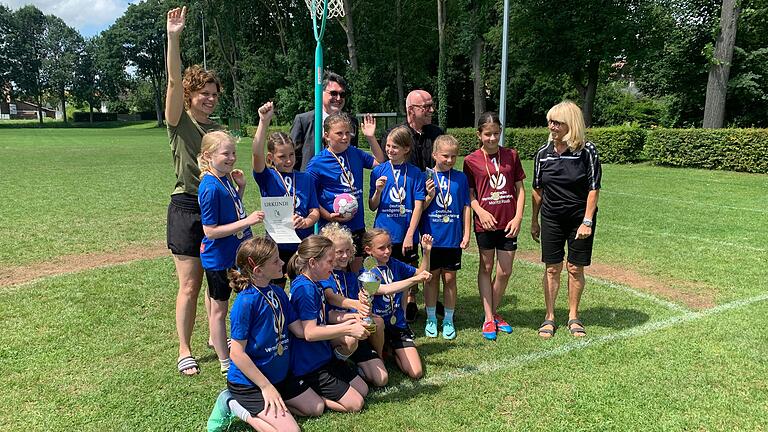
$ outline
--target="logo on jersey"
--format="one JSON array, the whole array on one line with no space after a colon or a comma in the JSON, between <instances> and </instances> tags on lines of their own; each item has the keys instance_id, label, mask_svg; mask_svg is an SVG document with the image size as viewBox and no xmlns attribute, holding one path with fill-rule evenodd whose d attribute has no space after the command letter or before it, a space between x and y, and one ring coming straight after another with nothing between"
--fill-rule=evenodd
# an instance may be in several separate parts
<instances>
[{"instance_id":1,"label":"logo on jersey","mask_svg":"<svg viewBox=\"0 0 768 432\"><path fill-rule=\"evenodd\" d=\"M389 196L392 201L397 203L404 202L406 197L406 193L403 187L395 188L397 187L391 187L389 191Z\"/></svg>"},{"instance_id":2,"label":"logo on jersey","mask_svg":"<svg viewBox=\"0 0 768 432\"><path fill-rule=\"evenodd\" d=\"M443 208L451 206L452 202L452 196L449 191L445 196L445 200L443 199L443 195L439 194L435 195L436 202L439 207Z\"/></svg>"},{"instance_id":3,"label":"logo on jersey","mask_svg":"<svg viewBox=\"0 0 768 432\"><path fill-rule=\"evenodd\" d=\"M276 295L274 291L271 290L267 293L266 298L272 308L275 312L273 322L273 328L275 333L279 335L281 327L283 328L285 317L282 311L280 302Z\"/></svg>"},{"instance_id":4,"label":"logo on jersey","mask_svg":"<svg viewBox=\"0 0 768 432\"><path fill-rule=\"evenodd\" d=\"M506 185L507 181L506 177L501 173L497 160L493 158L492 162L495 167L497 174L491 174L489 181L490 186L494 189L499 190L503 189Z\"/></svg>"},{"instance_id":5,"label":"logo on jersey","mask_svg":"<svg viewBox=\"0 0 768 432\"><path fill-rule=\"evenodd\" d=\"M444 208L450 206L452 203L452 197L450 191L449 183L446 177L444 177L439 179L436 186L440 189L435 195L436 201L438 206Z\"/></svg>"},{"instance_id":6,"label":"logo on jersey","mask_svg":"<svg viewBox=\"0 0 768 432\"><path fill-rule=\"evenodd\" d=\"M342 172L340 175L339 180L342 185L351 189L354 189L354 177L351 172L346 166L345 160L343 156L339 156L339 160L341 164L342 168Z\"/></svg>"},{"instance_id":7,"label":"logo on jersey","mask_svg":"<svg viewBox=\"0 0 768 432\"><path fill-rule=\"evenodd\" d=\"M291 191L291 193L286 192L285 196L291 196L291 194L295 194L295 191L293 183L293 178L288 176L287 176L282 179L284 179L285 185L288 191ZM295 200L294 209L295 209L299 208L301 204L300 197L297 193L295 196Z\"/></svg>"}]
</instances>

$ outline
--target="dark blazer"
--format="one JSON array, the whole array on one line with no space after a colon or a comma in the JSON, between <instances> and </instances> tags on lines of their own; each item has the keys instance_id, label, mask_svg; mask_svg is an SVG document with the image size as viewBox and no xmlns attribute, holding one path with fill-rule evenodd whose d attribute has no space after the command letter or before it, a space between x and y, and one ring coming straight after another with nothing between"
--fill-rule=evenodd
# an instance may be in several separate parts
<instances>
[{"instance_id":1,"label":"dark blazer","mask_svg":"<svg viewBox=\"0 0 768 432\"><path fill-rule=\"evenodd\" d=\"M301 171L305 171L309 162L314 155L314 131L315 110L296 115L293 122L290 135L294 145L296 160L296 166ZM352 124L352 129L351 146L358 147L358 138L359 124L356 117L350 116Z\"/></svg>"}]
</instances>

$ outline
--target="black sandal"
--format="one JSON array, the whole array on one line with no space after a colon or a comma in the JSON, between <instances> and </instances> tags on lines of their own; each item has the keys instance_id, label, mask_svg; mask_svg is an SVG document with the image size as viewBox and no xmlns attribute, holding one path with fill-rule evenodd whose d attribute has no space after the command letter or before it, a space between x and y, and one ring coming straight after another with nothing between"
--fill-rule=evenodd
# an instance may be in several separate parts
<instances>
[{"instance_id":1,"label":"black sandal","mask_svg":"<svg viewBox=\"0 0 768 432\"><path fill-rule=\"evenodd\" d=\"M550 320L544 320L538 330L539 336L544 339L548 339L554 336L557 327L554 321ZM552 329L547 329L543 327L549 326L547 325L552 326ZM549 336L542 336L543 333Z\"/></svg>"},{"instance_id":2,"label":"black sandal","mask_svg":"<svg viewBox=\"0 0 768 432\"><path fill-rule=\"evenodd\" d=\"M183 376L192 376L196 375L200 373L200 368L195 358L191 356L186 356L179 359L177 363L177 368L179 373ZM183 372L192 369L196 369L196 372L188 374Z\"/></svg>"},{"instance_id":3,"label":"black sandal","mask_svg":"<svg viewBox=\"0 0 768 432\"><path fill-rule=\"evenodd\" d=\"M570 332L573 336L580 337L586 336L587 334L583 324L580 319L572 319L567 322L567 326ZM580 327L573 327L577 325Z\"/></svg>"}]
</instances>

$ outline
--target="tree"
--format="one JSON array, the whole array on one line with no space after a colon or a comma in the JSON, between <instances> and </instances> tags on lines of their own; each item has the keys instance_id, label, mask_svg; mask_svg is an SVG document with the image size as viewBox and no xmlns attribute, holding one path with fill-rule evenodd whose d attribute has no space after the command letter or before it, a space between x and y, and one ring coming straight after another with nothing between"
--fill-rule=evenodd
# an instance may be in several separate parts
<instances>
[{"instance_id":1,"label":"tree","mask_svg":"<svg viewBox=\"0 0 768 432\"><path fill-rule=\"evenodd\" d=\"M75 81L73 89L73 96L78 103L87 103L89 107L90 121L93 122L93 110L103 101L114 100L121 94L126 87L125 61L123 57L120 45L116 42L114 33L107 30L97 36L86 41L78 59L75 71Z\"/></svg>"},{"instance_id":2,"label":"tree","mask_svg":"<svg viewBox=\"0 0 768 432\"><path fill-rule=\"evenodd\" d=\"M12 49L11 45L12 41L11 37L13 30L13 15L10 9L0 3L0 98L5 98L5 92L10 86L12 67L12 61L16 61L12 54Z\"/></svg>"},{"instance_id":3,"label":"tree","mask_svg":"<svg viewBox=\"0 0 768 432\"><path fill-rule=\"evenodd\" d=\"M13 39L11 51L16 60L12 64L12 73L13 81L22 95L34 99L38 106L38 117L41 125L43 121L42 106L42 94L47 85L43 80L42 71L43 58L45 54L44 45L46 34L46 19L42 12L34 6L29 5L17 10L13 15Z\"/></svg>"},{"instance_id":4,"label":"tree","mask_svg":"<svg viewBox=\"0 0 768 432\"><path fill-rule=\"evenodd\" d=\"M731 64L736 37L737 23L740 11L739 1L735 0L723 0L720 21L720 30L715 44L714 53L708 79L705 103L703 124L703 128L721 128L725 117L726 95Z\"/></svg>"},{"instance_id":5,"label":"tree","mask_svg":"<svg viewBox=\"0 0 768 432\"><path fill-rule=\"evenodd\" d=\"M67 92L72 90L74 85L77 63L84 48L84 40L78 32L65 24L62 19L49 14L46 18L47 31L43 46L44 53L41 65L42 74L45 76L44 80L48 85L48 89L60 100L64 123L67 123L66 104Z\"/></svg>"},{"instance_id":6,"label":"tree","mask_svg":"<svg viewBox=\"0 0 768 432\"><path fill-rule=\"evenodd\" d=\"M438 62L438 86L437 91L438 123L444 131L447 127L447 109L448 102L446 68L446 43L445 39L446 29L445 31L447 17L446 16L446 0L437 0L437 18L439 59Z\"/></svg>"}]
</instances>

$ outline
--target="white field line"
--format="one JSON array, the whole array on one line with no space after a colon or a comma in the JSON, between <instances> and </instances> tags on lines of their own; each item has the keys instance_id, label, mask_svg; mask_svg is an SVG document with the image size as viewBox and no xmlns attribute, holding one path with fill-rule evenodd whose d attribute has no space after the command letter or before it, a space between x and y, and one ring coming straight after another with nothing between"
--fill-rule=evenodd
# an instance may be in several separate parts
<instances>
[{"instance_id":1,"label":"white field line","mask_svg":"<svg viewBox=\"0 0 768 432\"><path fill-rule=\"evenodd\" d=\"M605 345L612 342L646 335L653 332L670 328L700 319L768 300L768 292L749 298L735 301L701 311L692 311L662 320L651 322L635 327L603 336L593 337L589 336L551 349L523 354L507 359L502 359L491 362L485 362L448 372L442 372L438 375L428 377L417 382L407 381L395 386L390 386L369 395L369 399L382 399L390 395L424 386L434 386L444 384L448 382L477 375L490 373L524 366L543 359L567 354L573 351Z\"/></svg>"},{"instance_id":2,"label":"white field line","mask_svg":"<svg viewBox=\"0 0 768 432\"><path fill-rule=\"evenodd\" d=\"M614 228L625 231L629 231L639 233L656 236L678 238L686 239L701 242L707 243L719 246L724 246L748 250L758 252L768 252L768 249L762 248L741 244L723 241L702 237L658 231L644 230L632 227L611 223L603 223L602 226L607 226L610 228Z\"/></svg>"},{"instance_id":3,"label":"white field line","mask_svg":"<svg viewBox=\"0 0 768 432\"><path fill-rule=\"evenodd\" d=\"M601 189L600 194L610 194L621 195L646 200L653 200L698 206L704 206L723 209L742 211L747 211L761 213L768 213L768 209L761 209L715 204L693 201L657 196L640 195L640 194L612 191L604 189Z\"/></svg>"},{"instance_id":4,"label":"white field line","mask_svg":"<svg viewBox=\"0 0 768 432\"><path fill-rule=\"evenodd\" d=\"M636 297L655 303L668 309L683 313L689 312L690 309L678 304L644 292L636 290L628 286L602 279L586 275L586 279L594 283L625 292ZM544 265L540 263L534 263L523 260L515 260L522 265L529 267L539 268L543 269Z\"/></svg>"}]
</instances>

